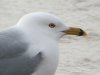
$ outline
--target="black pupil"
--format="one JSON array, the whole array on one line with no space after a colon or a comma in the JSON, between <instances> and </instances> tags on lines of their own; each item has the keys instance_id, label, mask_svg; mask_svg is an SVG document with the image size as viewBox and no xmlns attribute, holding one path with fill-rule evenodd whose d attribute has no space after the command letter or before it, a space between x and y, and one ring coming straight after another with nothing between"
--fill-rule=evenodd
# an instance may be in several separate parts
<instances>
[{"instance_id":1,"label":"black pupil","mask_svg":"<svg viewBox=\"0 0 100 75\"><path fill-rule=\"evenodd\" d=\"M52 23L48 25L51 27L52 28L56 27L55 26L55 24Z\"/></svg>"}]
</instances>

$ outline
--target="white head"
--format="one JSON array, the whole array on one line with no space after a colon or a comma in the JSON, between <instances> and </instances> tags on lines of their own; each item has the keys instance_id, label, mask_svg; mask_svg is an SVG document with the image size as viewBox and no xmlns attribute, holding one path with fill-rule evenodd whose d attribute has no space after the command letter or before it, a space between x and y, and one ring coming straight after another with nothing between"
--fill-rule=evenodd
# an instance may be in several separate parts
<instances>
[{"instance_id":1,"label":"white head","mask_svg":"<svg viewBox=\"0 0 100 75\"><path fill-rule=\"evenodd\" d=\"M45 36L45 35L49 37L50 38L58 39L64 35L66 34L79 35L85 35L86 33L82 30L79 28L68 27L66 24L57 17L48 13L32 13L27 15L26 15L20 19L20 20L17 25L26 27L27 29L32 30L30 31L37 33L32 35L35 35L33 36L37 35L41 35Z\"/></svg>"}]
</instances>

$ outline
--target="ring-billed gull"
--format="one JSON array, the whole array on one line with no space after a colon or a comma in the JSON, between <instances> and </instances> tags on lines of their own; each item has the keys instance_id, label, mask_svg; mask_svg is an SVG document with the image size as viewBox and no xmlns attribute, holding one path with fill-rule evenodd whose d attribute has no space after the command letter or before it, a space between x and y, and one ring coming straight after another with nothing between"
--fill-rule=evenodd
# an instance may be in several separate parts
<instances>
[{"instance_id":1,"label":"ring-billed gull","mask_svg":"<svg viewBox=\"0 0 100 75\"><path fill-rule=\"evenodd\" d=\"M77 35L82 36L87 34L83 31L83 30L79 28L69 27L62 21L57 17L48 13L32 13L27 15L26 15L19 20L17 24L7 29L0 32L0 75L54 75L55 72L58 64L58 55L59 57L58 48L58 40L64 35Z\"/></svg>"}]
</instances>

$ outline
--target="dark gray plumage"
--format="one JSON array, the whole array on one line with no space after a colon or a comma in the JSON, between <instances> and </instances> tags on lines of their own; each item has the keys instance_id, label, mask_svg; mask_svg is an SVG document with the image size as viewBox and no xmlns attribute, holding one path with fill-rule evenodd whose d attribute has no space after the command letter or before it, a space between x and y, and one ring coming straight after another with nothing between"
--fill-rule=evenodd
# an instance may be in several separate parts
<instances>
[{"instance_id":1,"label":"dark gray plumage","mask_svg":"<svg viewBox=\"0 0 100 75\"><path fill-rule=\"evenodd\" d=\"M26 56L22 53L25 53L28 48L29 47L27 42L24 42L22 38L21 37L22 34L18 31L16 29L12 30L14 29L6 31L3 32L0 32L0 75L30 75L35 71L42 60L42 54L41 52L39 53L35 56L31 58L27 56Z\"/></svg>"}]
</instances>

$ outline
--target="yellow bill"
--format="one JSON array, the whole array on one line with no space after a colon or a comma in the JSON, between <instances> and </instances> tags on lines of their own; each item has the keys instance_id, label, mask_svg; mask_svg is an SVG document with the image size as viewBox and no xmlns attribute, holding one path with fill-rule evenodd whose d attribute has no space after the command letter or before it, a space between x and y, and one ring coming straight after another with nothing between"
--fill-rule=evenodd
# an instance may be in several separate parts
<instances>
[{"instance_id":1,"label":"yellow bill","mask_svg":"<svg viewBox=\"0 0 100 75\"><path fill-rule=\"evenodd\" d=\"M68 30L62 31L66 34L64 35L73 35L82 36L86 36L88 34L86 32L79 28L70 27Z\"/></svg>"}]
</instances>

